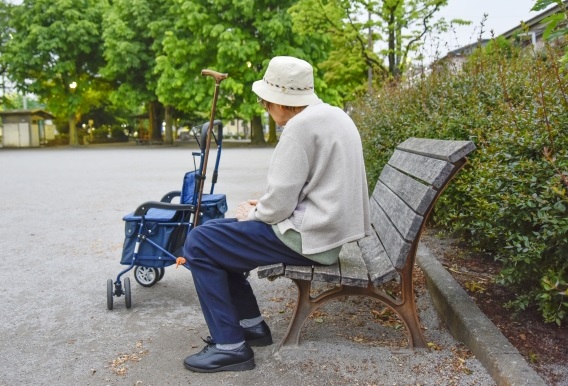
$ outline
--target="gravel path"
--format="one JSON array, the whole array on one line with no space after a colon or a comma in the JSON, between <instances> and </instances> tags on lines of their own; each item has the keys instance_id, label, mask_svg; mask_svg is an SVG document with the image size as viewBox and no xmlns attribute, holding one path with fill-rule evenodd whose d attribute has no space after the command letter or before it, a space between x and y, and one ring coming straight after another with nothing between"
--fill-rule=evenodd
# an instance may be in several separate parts
<instances>
[{"instance_id":1,"label":"gravel path","mask_svg":"<svg viewBox=\"0 0 568 386\"><path fill-rule=\"evenodd\" d=\"M359 299L329 304L306 325L300 348L272 353L272 347L255 349L257 366L256 370L239 373L195 374L184 369L182 359L203 347L200 338L208 335L195 294L190 271L167 267L164 279L151 288L140 287L131 278L133 307L127 311L121 298L115 298L115 310L106 310L106 279L115 277L123 267L119 263L124 235L122 217L146 200L157 200L166 192L179 189L183 174L193 166L190 149L186 147L87 147L83 148L0 149L2 210L0 214L0 292L0 325L3 337L0 341L0 385L343 385L494 385L493 380L477 360L450 335L439 319L425 290L420 290L418 296L420 318L433 351L411 351L404 348L405 330L379 303ZM243 200L260 196L265 188L265 176L272 149L226 148L223 153L216 192L227 194L230 211ZM295 288L290 280L260 281L252 272L251 281L275 339L281 338L291 315L290 303L295 300Z\"/></svg>"}]
</instances>

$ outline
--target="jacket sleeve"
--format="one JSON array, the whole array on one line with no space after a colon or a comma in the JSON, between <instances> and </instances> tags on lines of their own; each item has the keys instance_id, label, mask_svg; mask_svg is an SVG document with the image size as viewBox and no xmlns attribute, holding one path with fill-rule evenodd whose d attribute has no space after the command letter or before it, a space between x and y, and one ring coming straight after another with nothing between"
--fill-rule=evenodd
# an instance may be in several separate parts
<instances>
[{"instance_id":1,"label":"jacket sleeve","mask_svg":"<svg viewBox=\"0 0 568 386\"><path fill-rule=\"evenodd\" d=\"M266 194L260 198L255 210L249 213L249 220L258 220L270 224L276 224L290 217L298 205L301 198L302 190L308 180L309 170L309 162L308 157L303 147L292 138L287 136L283 136L274 151L269 168L268 175L268 189Z\"/></svg>"}]
</instances>

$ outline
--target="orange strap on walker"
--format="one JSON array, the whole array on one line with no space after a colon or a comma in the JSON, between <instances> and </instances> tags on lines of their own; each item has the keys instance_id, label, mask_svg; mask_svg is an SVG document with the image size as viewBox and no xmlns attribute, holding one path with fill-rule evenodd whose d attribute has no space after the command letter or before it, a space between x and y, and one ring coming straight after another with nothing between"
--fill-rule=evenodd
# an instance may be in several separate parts
<instances>
[{"instance_id":1,"label":"orange strap on walker","mask_svg":"<svg viewBox=\"0 0 568 386\"><path fill-rule=\"evenodd\" d=\"M186 259L183 257L177 257L176 260L176 270L180 265L184 265L186 263Z\"/></svg>"}]
</instances>

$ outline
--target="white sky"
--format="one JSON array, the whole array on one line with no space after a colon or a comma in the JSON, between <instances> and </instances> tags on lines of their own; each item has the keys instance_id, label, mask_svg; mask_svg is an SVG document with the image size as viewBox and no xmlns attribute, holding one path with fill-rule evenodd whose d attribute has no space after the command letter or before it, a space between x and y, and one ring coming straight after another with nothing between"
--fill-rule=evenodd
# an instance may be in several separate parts
<instances>
[{"instance_id":1,"label":"white sky","mask_svg":"<svg viewBox=\"0 0 568 386\"><path fill-rule=\"evenodd\" d=\"M485 13L488 14L487 19L483 28L484 32L482 38L491 38L491 29L497 36L519 25L521 21L527 21L541 12L531 12L530 10L534 5L537 0L449 0L447 6L443 8L437 15L444 18L448 21L454 19L461 19L468 20L473 23L468 26L458 26L453 30L439 37L440 41L436 42L428 41L425 47L425 56L432 55L437 51L438 55L442 56L449 51L461 47L474 43L478 40L481 28L481 22Z\"/></svg>"}]
</instances>

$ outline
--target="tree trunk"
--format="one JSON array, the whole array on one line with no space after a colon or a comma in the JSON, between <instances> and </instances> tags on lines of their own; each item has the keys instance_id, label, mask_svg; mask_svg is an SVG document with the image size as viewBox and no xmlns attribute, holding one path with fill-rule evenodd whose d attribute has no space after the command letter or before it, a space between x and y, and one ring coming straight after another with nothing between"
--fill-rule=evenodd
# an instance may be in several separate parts
<instances>
[{"instance_id":1,"label":"tree trunk","mask_svg":"<svg viewBox=\"0 0 568 386\"><path fill-rule=\"evenodd\" d=\"M173 111L173 106L169 105L165 107L165 144L169 145L173 144L173 137L172 133L173 119L172 115Z\"/></svg>"},{"instance_id":2,"label":"tree trunk","mask_svg":"<svg viewBox=\"0 0 568 386\"><path fill-rule=\"evenodd\" d=\"M154 137L154 130L156 118L156 115L155 102L149 102L147 106L148 114L148 140L150 141L155 138Z\"/></svg>"},{"instance_id":3,"label":"tree trunk","mask_svg":"<svg viewBox=\"0 0 568 386\"><path fill-rule=\"evenodd\" d=\"M77 128L76 127L75 116L72 114L69 118L69 145L72 146L77 146L79 145Z\"/></svg>"},{"instance_id":4,"label":"tree trunk","mask_svg":"<svg viewBox=\"0 0 568 386\"><path fill-rule=\"evenodd\" d=\"M268 140L267 142L271 144L275 144L277 141L276 124L273 118L269 115L269 135Z\"/></svg>"},{"instance_id":5,"label":"tree trunk","mask_svg":"<svg viewBox=\"0 0 568 386\"><path fill-rule=\"evenodd\" d=\"M395 76L396 66L396 60L395 55L396 43L395 45L396 39L395 16L394 8L393 10L388 10L390 11L388 25L388 58L389 74Z\"/></svg>"},{"instance_id":6,"label":"tree trunk","mask_svg":"<svg viewBox=\"0 0 568 386\"><path fill-rule=\"evenodd\" d=\"M161 122L161 113L160 109L161 105L158 101L153 101L148 103L149 124L150 136L151 140L162 141Z\"/></svg>"},{"instance_id":7,"label":"tree trunk","mask_svg":"<svg viewBox=\"0 0 568 386\"><path fill-rule=\"evenodd\" d=\"M371 24L372 20L372 15L370 11L368 13L368 21L369 25L368 30L368 42L367 40L368 48L369 52L373 52L373 37ZM372 66L370 63L368 66L367 72L368 94L371 95L373 90L373 71Z\"/></svg>"},{"instance_id":8,"label":"tree trunk","mask_svg":"<svg viewBox=\"0 0 568 386\"><path fill-rule=\"evenodd\" d=\"M395 64L395 77L398 78L398 77L401 72L401 68L402 68L401 64L402 57L401 59L402 45L402 26L399 19L398 21L397 19L396 28L396 46L395 51L396 55Z\"/></svg>"},{"instance_id":9,"label":"tree trunk","mask_svg":"<svg viewBox=\"0 0 568 386\"><path fill-rule=\"evenodd\" d=\"M254 116L251 122L251 144L264 144L265 142L262 124L261 118L259 115L255 116Z\"/></svg>"}]
</instances>

